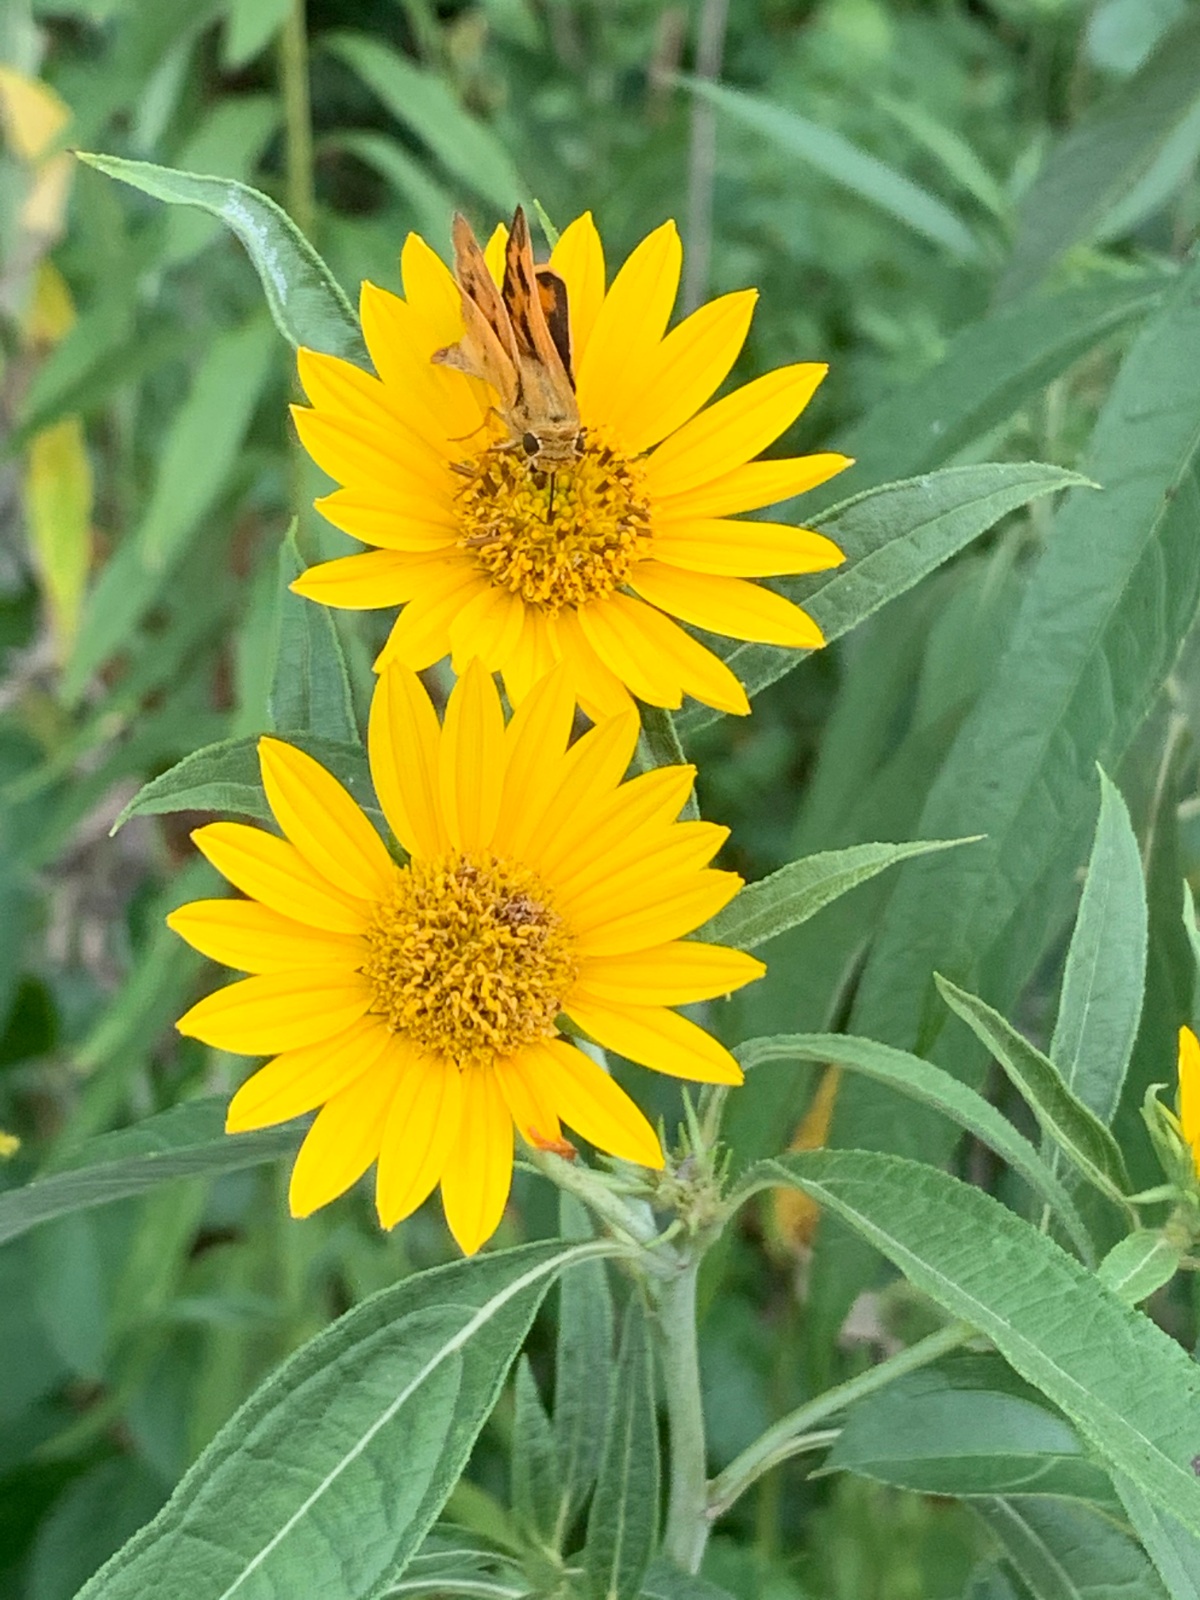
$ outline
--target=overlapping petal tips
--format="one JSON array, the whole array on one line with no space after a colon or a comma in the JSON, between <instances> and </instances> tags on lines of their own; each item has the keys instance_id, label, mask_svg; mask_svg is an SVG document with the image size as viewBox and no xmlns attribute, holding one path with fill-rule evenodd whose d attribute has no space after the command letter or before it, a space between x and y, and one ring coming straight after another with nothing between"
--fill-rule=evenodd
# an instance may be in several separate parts
<instances>
[{"instance_id":1,"label":"overlapping petal tips","mask_svg":"<svg viewBox=\"0 0 1200 1600\"><path fill-rule=\"evenodd\" d=\"M1192 1151L1198 1177L1200 1174L1200 1041L1190 1027L1182 1026L1179 1032L1178 1074L1179 1078L1179 1116L1183 1135Z\"/></svg>"}]
</instances>

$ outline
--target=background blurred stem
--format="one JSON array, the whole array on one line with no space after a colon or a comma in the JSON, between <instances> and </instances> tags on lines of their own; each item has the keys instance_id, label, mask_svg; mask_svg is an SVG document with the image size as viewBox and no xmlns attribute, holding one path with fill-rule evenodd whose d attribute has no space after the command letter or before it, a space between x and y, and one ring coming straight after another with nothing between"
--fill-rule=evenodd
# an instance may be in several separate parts
<instances>
[{"instance_id":1,"label":"background blurred stem","mask_svg":"<svg viewBox=\"0 0 1200 1600\"><path fill-rule=\"evenodd\" d=\"M691 110L691 131L688 169L687 230L683 290L683 309L685 314L697 308L706 296L713 234L713 197L716 161L716 107L694 95ZM703 81L716 81L721 72L728 14L728 0L702 0L698 26L694 76Z\"/></svg>"},{"instance_id":2,"label":"background blurred stem","mask_svg":"<svg viewBox=\"0 0 1200 1600\"><path fill-rule=\"evenodd\" d=\"M306 17L306 0L293 0L278 39L280 91L284 103L286 203L291 218L306 237L312 238L315 224L314 163ZM302 550L306 547L301 533L306 524L309 499L307 457L295 436L291 436L289 459L289 498L291 515L295 517Z\"/></svg>"}]
</instances>

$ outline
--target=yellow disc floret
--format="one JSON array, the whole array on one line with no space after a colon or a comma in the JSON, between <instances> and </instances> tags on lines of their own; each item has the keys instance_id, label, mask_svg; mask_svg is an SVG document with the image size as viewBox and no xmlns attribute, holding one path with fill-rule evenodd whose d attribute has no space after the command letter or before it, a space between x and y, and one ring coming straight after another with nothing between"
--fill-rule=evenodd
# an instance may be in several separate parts
<instances>
[{"instance_id":1,"label":"yellow disc floret","mask_svg":"<svg viewBox=\"0 0 1200 1600\"><path fill-rule=\"evenodd\" d=\"M520 864L456 851L435 859L415 859L399 872L391 898L381 904L366 938L370 956L362 969L375 990L375 1009L391 1030L425 1050L465 1065L507 1056L537 1040L553 1036L562 1000L577 972L571 938L537 874Z\"/></svg>"},{"instance_id":2,"label":"yellow disc floret","mask_svg":"<svg viewBox=\"0 0 1200 1600\"><path fill-rule=\"evenodd\" d=\"M576 607L607 596L626 582L634 565L649 552L650 508L644 493L642 464L623 457L598 440L587 439L575 459L548 468L534 464L517 448L493 448L457 467L463 482L457 496L461 548L470 552L492 581L519 596L525 603L554 613L564 606Z\"/></svg>"}]
</instances>

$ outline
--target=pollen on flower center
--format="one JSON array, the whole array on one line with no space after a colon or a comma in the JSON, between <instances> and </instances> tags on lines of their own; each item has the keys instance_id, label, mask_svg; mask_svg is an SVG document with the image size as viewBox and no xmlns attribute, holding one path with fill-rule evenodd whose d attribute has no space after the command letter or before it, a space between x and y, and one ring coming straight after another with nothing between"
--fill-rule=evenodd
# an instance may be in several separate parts
<instances>
[{"instance_id":1,"label":"pollen on flower center","mask_svg":"<svg viewBox=\"0 0 1200 1600\"><path fill-rule=\"evenodd\" d=\"M375 989L375 1009L391 1030L430 1052L456 1060L459 1064L484 1063L553 1034L562 999L576 973L572 939L536 874L520 864L456 851L432 860L414 860L399 872L391 898L381 903L367 937L369 956L362 970Z\"/></svg>"},{"instance_id":2,"label":"pollen on flower center","mask_svg":"<svg viewBox=\"0 0 1200 1600\"><path fill-rule=\"evenodd\" d=\"M457 468L464 481L457 494L461 547L470 551L493 582L510 590L526 603L553 612L606 597L626 581L634 565L649 549L650 516L639 462L622 457L602 441L587 440L578 458L548 468L529 460L518 448L491 448Z\"/></svg>"}]
</instances>

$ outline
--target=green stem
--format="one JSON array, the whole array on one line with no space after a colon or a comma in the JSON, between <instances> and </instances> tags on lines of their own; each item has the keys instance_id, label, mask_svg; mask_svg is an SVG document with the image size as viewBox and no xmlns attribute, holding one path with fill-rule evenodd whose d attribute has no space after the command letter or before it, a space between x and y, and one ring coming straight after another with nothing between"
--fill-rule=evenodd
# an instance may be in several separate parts
<instances>
[{"instance_id":1,"label":"green stem","mask_svg":"<svg viewBox=\"0 0 1200 1600\"><path fill-rule=\"evenodd\" d=\"M708 1537L706 1446L701 1393L697 1334L696 1293L700 1255L698 1251L679 1256L675 1273L654 1286L669 1431L669 1492L664 1552L683 1572L697 1573Z\"/></svg>"},{"instance_id":2,"label":"green stem","mask_svg":"<svg viewBox=\"0 0 1200 1600\"><path fill-rule=\"evenodd\" d=\"M641 749L647 768L686 765L687 761L669 710L643 704L641 708ZM683 808L682 817L687 820L695 820L700 816L694 790Z\"/></svg>"},{"instance_id":3,"label":"green stem","mask_svg":"<svg viewBox=\"0 0 1200 1600\"><path fill-rule=\"evenodd\" d=\"M287 210L298 228L308 237L312 236L315 212L313 140L310 95L305 0L293 0L280 32L279 51L281 89L284 105Z\"/></svg>"},{"instance_id":4,"label":"green stem","mask_svg":"<svg viewBox=\"0 0 1200 1600\"><path fill-rule=\"evenodd\" d=\"M737 1457L710 1485L706 1515L712 1520L721 1515L762 1475L801 1449L817 1447L811 1443L813 1425L829 1418L865 1396L883 1388L900 1377L933 1362L973 1338L976 1331L964 1323L953 1323L854 1378L834 1387L786 1415Z\"/></svg>"}]
</instances>

